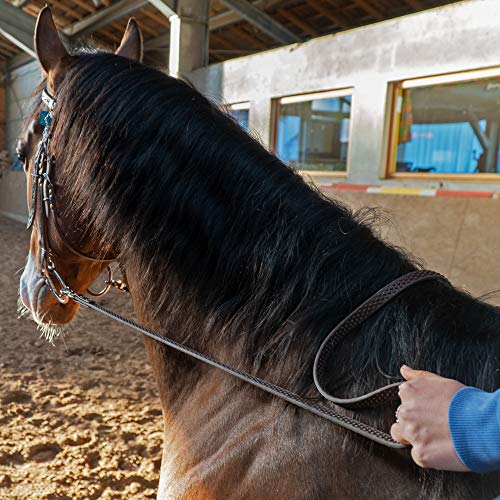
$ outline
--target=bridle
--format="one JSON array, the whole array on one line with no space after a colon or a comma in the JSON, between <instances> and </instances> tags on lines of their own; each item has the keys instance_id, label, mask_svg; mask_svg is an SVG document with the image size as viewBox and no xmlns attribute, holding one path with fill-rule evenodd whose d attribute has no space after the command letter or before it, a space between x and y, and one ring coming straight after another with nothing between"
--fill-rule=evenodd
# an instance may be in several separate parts
<instances>
[{"instance_id":1,"label":"bridle","mask_svg":"<svg viewBox=\"0 0 500 500\"><path fill-rule=\"evenodd\" d=\"M42 95L42 101L49 111L41 111L39 121L43 128L42 137L35 152L32 176L31 202L28 220L27 229L31 229L36 217L39 227L40 239L39 243L40 255L40 268L47 285L57 300L64 305L69 301L68 295L57 292L52 276L56 278L62 288L65 284L54 264L54 253L49 244L49 221L51 222L58 236L65 246L72 253L80 258L102 264L107 263L107 277L104 288L97 293L87 288L87 292L94 296L104 296L113 286L123 291L128 291L127 285L122 280L114 280L112 276L112 270L109 264L117 259L114 257L94 257L84 253L76 248L65 235L60 226L55 197L55 187L51 180L54 161L53 157L48 153L51 140L50 126L53 119L53 114L56 104L56 98L49 94L47 90L43 88Z\"/></svg>"},{"instance_id":2,"label":"bridle","mask_svg":"<svg viewBox=\"0 0 500 500\"><path fill-rule=\"evenodd\" d=\"M315 386L323 397L334 405L325 405L304 398L286 389L229 366L173 340L158 334L98 304L94 300L75 292L64 282L54 263L54 254L50 249L48 237L48 225L51 221L63 242L72 252L81 257L101 263L108 263L116 259L110 258L101 259L86 255L74 248L65 237L57 221L54 186L51 181L53 159L49 153L51 137L50 129L57 100L43 89L42 100L49 112L41 111L40 120L44 128L34 159L30 214L28 224L29 229L36 217L40 226L41 250L41 268L49 289L60 303L65 304L71 299L81 305L101 313L157 341L227 373L239 379L336 424L376 442L392 448L403 448L407 446L397 442L387 433L339 411L334 406L354 410L377 407L390 404L397 398L399 382L393 383L363 395L349 399L333 397L324 387L327 368L330 356L335 348L345 336L406 290L418 283L432 279L448 282L441 274L427 270L419 270L408 273L394 280L378 291L357 307L334 328L325 339L317 352L313 367L313 377ZM104 295L112 286L126 291L126 285L121 281L112 279L111 270L104 290L94 295ZM59 293L54 283L53 276L60 285Z\"/></svg>"}]
</instances>

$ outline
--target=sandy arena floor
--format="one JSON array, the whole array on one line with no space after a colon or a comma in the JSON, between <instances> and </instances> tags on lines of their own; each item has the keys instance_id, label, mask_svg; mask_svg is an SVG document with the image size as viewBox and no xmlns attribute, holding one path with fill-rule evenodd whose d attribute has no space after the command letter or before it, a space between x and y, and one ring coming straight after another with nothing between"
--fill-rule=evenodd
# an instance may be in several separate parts
<instances>
[{"instance_id":1,"label":"sandy arena floor","mask_svg":"<svg viewBox=\"0 0 500 500\"><path fill-rule=\"evenodd\" d=\"M0 498L33 499L94 498L154 498L159 477L162 437L161 411L151 370L147 362L142 339L131 331L89 311L82 311L68 333L52 345L40 337L33 322L25 319L17 319L16 305L19 270L23 266L28 246L28 235L22 224L0 217L0 340ZM113 290L102 302L108 306L129 315L132 310L128 298Z\"/></svg>"}]
</instances>

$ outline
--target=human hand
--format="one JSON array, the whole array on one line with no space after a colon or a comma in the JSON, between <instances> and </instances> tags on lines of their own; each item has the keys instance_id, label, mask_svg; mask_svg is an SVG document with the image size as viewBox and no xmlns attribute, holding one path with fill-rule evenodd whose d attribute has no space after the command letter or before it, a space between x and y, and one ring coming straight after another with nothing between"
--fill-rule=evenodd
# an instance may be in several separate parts
<instances>
[{"instance_id":1,"label":"human hand","mask_svg":"<svg viewBox=\"0 0 500 500\"><path fill-rule=\"evenodd\" d=\"M398 407L396 423L391 426L391 435L395 440L412 446L411 455L414 461L421 467L453 471L465 471L469 470L460 460L455 451L450 432L448 420L448 411L453 395L465 385L457 381L441 377L430 372L414 370L404 365L400 368L402 376L406 381L399 388L399 394L402 404Z\"/></svg>"}]
</instances>

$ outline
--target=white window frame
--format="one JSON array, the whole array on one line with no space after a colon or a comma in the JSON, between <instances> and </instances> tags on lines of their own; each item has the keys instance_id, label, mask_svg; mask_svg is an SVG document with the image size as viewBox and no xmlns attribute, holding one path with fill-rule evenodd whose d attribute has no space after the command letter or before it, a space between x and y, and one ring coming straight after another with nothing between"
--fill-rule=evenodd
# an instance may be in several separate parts
<instances>
[{"instance_id":1,"label":"white window frame","mask_svg":"<svg viewBox=\"0 0 500 500\"><path fill-rule=\"evenodd\" d=\"M273 100L272 140L272 149L276 154L276 147L280 106L283 105L311 101L316 100L351 96L351 111L349 127L349 140L346 159L346 170L343 172L337 172L318 170L297 170L301 176L314 177L347 178L349 172L351 151L352 139L352 122L353 99L354 87L348 87L346 88L313 92L301 94L282 96Z\"/></svg>"}]
</instances>

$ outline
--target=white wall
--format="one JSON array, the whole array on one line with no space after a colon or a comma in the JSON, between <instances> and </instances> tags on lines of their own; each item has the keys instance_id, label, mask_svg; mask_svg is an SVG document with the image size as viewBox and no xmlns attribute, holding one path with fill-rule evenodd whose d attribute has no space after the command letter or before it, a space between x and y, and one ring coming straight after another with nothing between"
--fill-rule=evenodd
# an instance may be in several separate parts
<instances>
[{"instance_id":1,"label":"white wall","mask_svg":"<svg viewBox=\"0 0 500 500\"><path fill-rule=\"evenodd\" d=\"M30 98L33 91L40 81L41 75L38 63L34 61L13 71L10 75L6 90L7 117L6 122L6 140L8 150L14 155L18 136L21 130L23 116L26 105ZM27 215L25 177L24 172L12 171L6 171L0 181L0 213L8 214L22 220Z\"/></svg>"},{"instance_id":2,"label":"white wall","mask_svg":"<svg viewBox=\"0 0 500 500\"><path fill-rule=\"evenodd\" d=\"M391 82L430 75L496 66L500 66L500 0L468 0L443 7L312 40L308 42L284 47L202 68L192 73L189 78L199 89L212 98L229 103L251 100L250 117L250 128L258 134L266 145L270 145L271 117L271 100L280 96L317 91L353 87L351 150L347 183L390 184L429 187L438 187L436 182L389 180L383 180L386 162L389 107L389 86ZM498 184L481 184L477 181L469 183L442 182L444 189L500 190L500 175Z\"/></svg>"}]
</instances>

